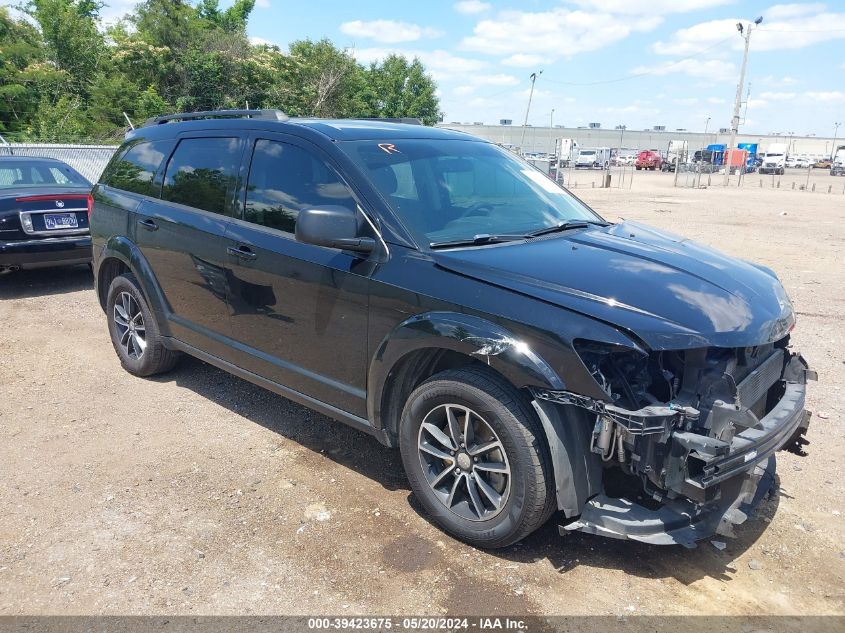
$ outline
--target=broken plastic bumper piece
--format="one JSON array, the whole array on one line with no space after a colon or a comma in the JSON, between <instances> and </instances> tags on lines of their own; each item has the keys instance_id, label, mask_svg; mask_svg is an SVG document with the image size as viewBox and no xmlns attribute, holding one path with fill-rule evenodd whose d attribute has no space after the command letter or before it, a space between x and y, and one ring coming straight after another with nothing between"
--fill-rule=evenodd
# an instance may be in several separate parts
<instances>
[{"instance_id":1,"label":"broken plastic bumper piece","mask_svg":"<svg viewBox=\"0 0 845 633\"><path fill-rule=\"evenodd\" d=\"M698 411L691 407L657 405L631 411L566 392L538 392L539 397L559 403L579 406L609 418L625 429L626 445L650 492L659 503L650 509L626 499L601 494L588 501L577 519L561 528L562 533L574 530L658 544L680 544L690 547L697 540L719 533L730 536L730 526L741 523L771 488L775 466L774 454L804 432L809 425L810 413L804 409L807 380L817 378L799 355L793 355L785 365L783 355L773 354L771 363L765 363L737 387L736 404L717 403L709 420L719 421L719 428L730 430L719 438L690 430L698 418ZM778 380L782 386L779 399L763 418L758 419L741 405L742 398L752 403L763 397Z\"/></svg>"},{"instance_id":2,"label":"broken plastic bumper piece","mask_svg":"<svg viewBox=\"0 0 845 633\"><path fill-rule=\"evenodd\" d=\"M758 463L741 477L737 477L723 484L719 500L701 506L687 499L676 499L668 501L656 509L650 509L626 499L598 495L587 503L578 519L559 528L562 535L575 530L608 537L633 540L656 545L682 545L688 548L695 547L697 541L719 534L725 536L733 536L733 526L743 523L771 490L775 480L776 459L773 455Z\"/></svg>"}]
</instances>

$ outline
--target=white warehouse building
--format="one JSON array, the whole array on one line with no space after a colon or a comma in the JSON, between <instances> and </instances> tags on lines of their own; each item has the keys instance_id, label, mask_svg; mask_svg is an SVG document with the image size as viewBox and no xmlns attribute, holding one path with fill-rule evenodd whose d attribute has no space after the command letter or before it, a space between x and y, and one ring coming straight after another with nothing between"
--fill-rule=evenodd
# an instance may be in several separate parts
<instances>
[{"instance_id":1,"label":"white warehouse building","mask_svg":"<svg viewBox=\"0 0 845 633\"><path fill-rule=\"evenodd\" d=\"M518 147L527 153L554 153L556 138L572 138L582 147L606 147L644 150L651 149L665 152L672 140L687 141L690 150L701 149L710 144L729 144L730 133L710 132L706 133L674 130L621 130L605 128L579 128L530 126L525 128L519 125L493 125L458 123L439 123L438 127L466 132L496 143ZM790 154L800 154L830 156L837 146L845 145L845 138L822 137L813 136L747 134L739 133L736 143L757 143L761 152L765 152L768 145L775 143L788 145Z\"/></svg>"}]
</instances>

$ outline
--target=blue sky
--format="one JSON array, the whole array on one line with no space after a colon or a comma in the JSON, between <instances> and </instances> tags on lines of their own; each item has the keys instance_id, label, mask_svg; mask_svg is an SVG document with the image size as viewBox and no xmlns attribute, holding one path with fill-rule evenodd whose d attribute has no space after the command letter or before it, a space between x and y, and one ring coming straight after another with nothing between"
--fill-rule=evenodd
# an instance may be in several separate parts
<instances>
[{"instance_id":1,"label":"blue sky","mask_svg":"<svg viewBox=\"0 0 845 633\"><path fill-rule=\"evenodd\" d=\"M765 21L753 31L747 80L752 88L742 132L832 135L835 121L845 121L845 0L783 4L745 0L576 0L562 1L429 0L425 2L320 0L305 3L259 0L248 27L253 40L270 42L285 48L293 39L328 37L366 63L393 52L420 57L438 84L445 121L494 123L504 117L523 122L532 72L543 70L536 84L529 122L535 125L548 124L553 108L555 124L582 125L596 121L609 128L621 123L634 130L663 124L669 129L703 130L708 116L710 130L730 125L744 42L734 26L739 19L747 23L762 15Z\"/></svg>"}]
</instances>

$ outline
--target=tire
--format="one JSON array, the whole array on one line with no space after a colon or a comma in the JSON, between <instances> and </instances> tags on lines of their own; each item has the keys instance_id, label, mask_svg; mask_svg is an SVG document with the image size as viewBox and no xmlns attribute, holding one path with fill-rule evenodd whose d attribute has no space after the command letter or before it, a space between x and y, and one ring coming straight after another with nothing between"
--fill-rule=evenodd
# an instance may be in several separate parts
<instances>
[{"instance_id":1,"label":"tire","mask_svg":"<svg viewBox=\"0 0 845 633\"><path fill-rule=\"evenodd\" d=\"M414 494L426 511L443 530L468 544L482 548L506 547L522 539L545 523L555 510L556 499L549 451L540 422L520 392L491 371L484 368L467 368L441 372L427 380L412 392L404 407L400 429L400 448L404 467ZM466 427L467 416L473 421L466 447L453 437ZM457 432L443 434L450 429L448 411L451 407ZM432 426L441 429L442 438L432 433Z\"/></svg>"},{"instance_id":2,"label":"tire","mask_svg":"<svg viewBox=\"0 0 845 633\"><path fill-rule=\"evenodd\" d=\"M110 285L107 296L106 309L109 331L114 349L125 370L136 376L150 376L168 371L173 368L178 360L178 353L165 347L159 328L134 275L127 273L115 278Z\"/></svg>"}]
</instances>

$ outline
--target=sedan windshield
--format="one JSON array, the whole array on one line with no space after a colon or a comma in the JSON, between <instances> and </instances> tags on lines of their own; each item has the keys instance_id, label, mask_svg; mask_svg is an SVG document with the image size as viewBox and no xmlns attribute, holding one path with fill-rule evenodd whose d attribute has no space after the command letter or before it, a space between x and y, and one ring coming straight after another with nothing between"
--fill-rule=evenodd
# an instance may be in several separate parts
<instances>
[{"instance_id":1,"label":"sedan windshield","mask_svg":"<svg viewBox=\"0 0 845 633\"><path fill-rule=\"evenodd\" d=\"M24 187L90 186L89 182L67 164L57 161L43 161L20 159L22 160L0 161L0 188Z\"/></svg>"},{"instance_id":2,"label":"sedan windshield","mask_svg":"<svg viewBox=\"0 0 845 633\"><path fill-rule=\"evenodd\" d=\"M573 221L602 222L601 218L585 205L538 170L506 150L484 141L410 139L384 143L377 141L359 141L340 143L341 147L365 172L397 215L420 242L426 245L448 242L472 241L480 236L523 236ZM500 240L478 240L479 244Z\"/></svg>"}]
</instances>

